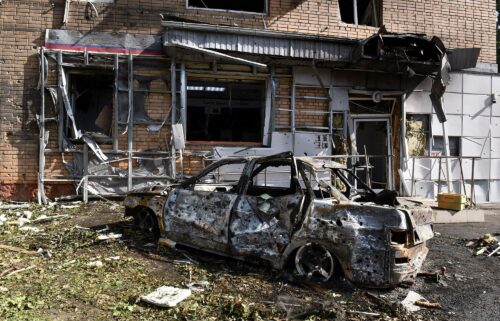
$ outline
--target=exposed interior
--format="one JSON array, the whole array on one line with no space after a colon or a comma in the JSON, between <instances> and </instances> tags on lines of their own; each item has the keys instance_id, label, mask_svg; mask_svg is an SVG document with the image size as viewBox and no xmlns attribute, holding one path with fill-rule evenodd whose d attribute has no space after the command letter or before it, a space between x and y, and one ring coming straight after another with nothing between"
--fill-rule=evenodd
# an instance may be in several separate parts
<instances>
[{"instance_id":1,"label":"exposed interior","mask_svg":"<svg viewBox=\"0 0 500 321\"><path fill-rule=\"evenodd\" d=\"M241 142L262 142L265 96L265 82L240 82L188 80L187 93L187 139L194 141L218 141Z\"/></svg>"},{"instance_id":2,"label":"exposed interior","mask_svg":"<svg viewBox=\"0 0 500 321\"><path fill-rule=\"evenodd\" d=\"M111 132L113 117L113 76L110 74L100 74L97 78L95 74L71 74L70 79L70 96L74 103L76 125L82 132L99 133L109 137L111 136Z\"/></svg>"}]
</instances>

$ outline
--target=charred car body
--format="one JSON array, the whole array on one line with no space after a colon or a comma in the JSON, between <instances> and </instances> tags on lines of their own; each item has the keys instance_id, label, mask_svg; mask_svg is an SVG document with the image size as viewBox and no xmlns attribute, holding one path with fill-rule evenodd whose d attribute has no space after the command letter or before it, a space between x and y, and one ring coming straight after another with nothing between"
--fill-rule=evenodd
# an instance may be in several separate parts
<instances>
[{"instance_id":1,"label":"charred car body","mask_svg":"<svg viewBox=\"0 0 500 321\"><path fill-rule=\"evenodd\" d=\"M208 166L196 176L165 190L150 190L129 194L125 200L126 215L133 216L143 229L159 232L162 238L184 245L244 260L266 260L273 268L282 269L291 266L297 275L316 281L324 282L329 280L335 272L342 271L347 278L354 282L373 287L392 287L401 282L415 277L427 254L426 240L433 237L431 208L420 208L412 209L387 205L395 202L395 196L384 192L377 194L369 188L344 166L326 158L294 157L290 152L271 156L223 159Z\"/></svg>"}]
</instances>

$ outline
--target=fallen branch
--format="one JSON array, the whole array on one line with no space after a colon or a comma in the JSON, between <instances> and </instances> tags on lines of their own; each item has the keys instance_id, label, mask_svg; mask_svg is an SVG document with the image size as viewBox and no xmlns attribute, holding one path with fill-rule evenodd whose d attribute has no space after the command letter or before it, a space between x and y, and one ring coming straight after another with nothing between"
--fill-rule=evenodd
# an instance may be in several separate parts
<instances>
[{"instance_id":1,"label":"fallen branch","mask_svg":"<svg viewBox=\"0 0 500 321\"><path fill-rule=\"evenodd\" d=\"M0 245L0 249L6 250L9 251L21 253L28 254L36 254L36 252L17 247L1 244Z\"/></svg>"},{"instance_id":2,"label":"fallen branch","mask_svg":"<svg viewBox=\"0 0 500 321\"><path fill-rule=\"evenodd\" d=\"M347 311L348 313L355 314L360 314L370 316L380 316L380 313L368 312L360 311L351 310Z\"/></svg>"},{"instance_id":3,"label":"fallen branch","mask_svg":"<svg viewBox=\"0 0 500 321\"><path fill-rule=\"evenodd\" d=\"M34 265L31 266L17 270L14 271L7 274L6 277L8 277L15 274L29 270L34 268L36 266Z\"/></svg>"}]
</instances>

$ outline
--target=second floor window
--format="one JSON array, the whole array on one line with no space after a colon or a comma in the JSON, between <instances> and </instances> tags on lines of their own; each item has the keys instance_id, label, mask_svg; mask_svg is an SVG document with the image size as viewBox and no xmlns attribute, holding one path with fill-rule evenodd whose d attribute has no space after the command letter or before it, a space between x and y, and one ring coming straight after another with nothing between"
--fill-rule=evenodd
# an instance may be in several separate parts
<instances>
[{"instance_id":1,"label":"second floor window","mask_svg":"<svg viewBox=\"0 0 500 321\"><path fill-rule=\"evenodd\" d=\"M211 9L220 10L233 11L253 13L266 14L267 12L267 4L268 0L237 1L233 0L187 0L187 7L190 8Z\"/></svg>"},{"instance_id":2,"label":"second floor window","mask_svg":"<svg viewBox=\"0 0 500 321\"><path fill-rule=\"evenodd\" d=\"M381 26L382 14L381 16L382 8L382 0L339 0L339 8L340 12L341 20L346 23L358 25L365 25L377 27Z\"/></svg>"}]
</instances>

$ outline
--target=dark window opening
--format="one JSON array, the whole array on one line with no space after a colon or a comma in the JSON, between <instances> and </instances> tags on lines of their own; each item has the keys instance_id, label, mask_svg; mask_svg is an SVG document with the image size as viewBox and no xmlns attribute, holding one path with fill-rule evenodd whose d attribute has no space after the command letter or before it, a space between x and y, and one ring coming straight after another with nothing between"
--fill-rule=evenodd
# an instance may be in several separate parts
<instances>
[{"instance_id":1,"label":"dark window opening","mask_svg":"<svg viewBox=\"0 0 500 321\"><path fill-rule=\"evenodd\" d=\"M341 20L346 23L360 25L365 25L377 27L381 25L381 19L382 21L381 12L381 8L382 0L339 0L339 5Z\"/></svg>"},{"instance_id":2,"label":"dark window opening","mask_svg":"<svg viewBox=\"0 0 500 321\"><path fill-rule=\"evenodd\" d=\"M264 82L254 82L250 83L190 81L187 87L187 139L193 141L217 141L240 142L261 142L262 140L265 94L265 87Z\"/></svg>"},{"instance_id":3,"label":"dark window opening","mask_svg":"<svg viewBox=\"0 0 500 321\"><path fill-rule=\"evenodd\" d=\"M188 7L197 8L215 9L224 10L239 11L255 13L266 13L266 0L239 1L229 0L188 0Z\"/></svg>"},{"instance_id":4,"label":"dark window opening","mask_svg":"<svg viewBox=\"0 0 500 321\"><path fill-rule=\"evenodd\" d=\"M111 133L113 117L113 76L106 74L93 75L72 74L70 78L71 99L73 103L75 115L76 127L83 132L93 133L104 138L111 137Z\"/></svg>"},{"instance_id":5,"label":"dark window opening","mask_svg":"<svg viewBox=\"0 0 500 321\"><path fill-rule=\"evenodd\" d=\"M444 151L444 141L443 136L433 136L432 152L434 156L441 156L445 154ZM460 156L460 137L448 137L449 142L449 146L450 156Z\"/></svg>"}]
</instances>

